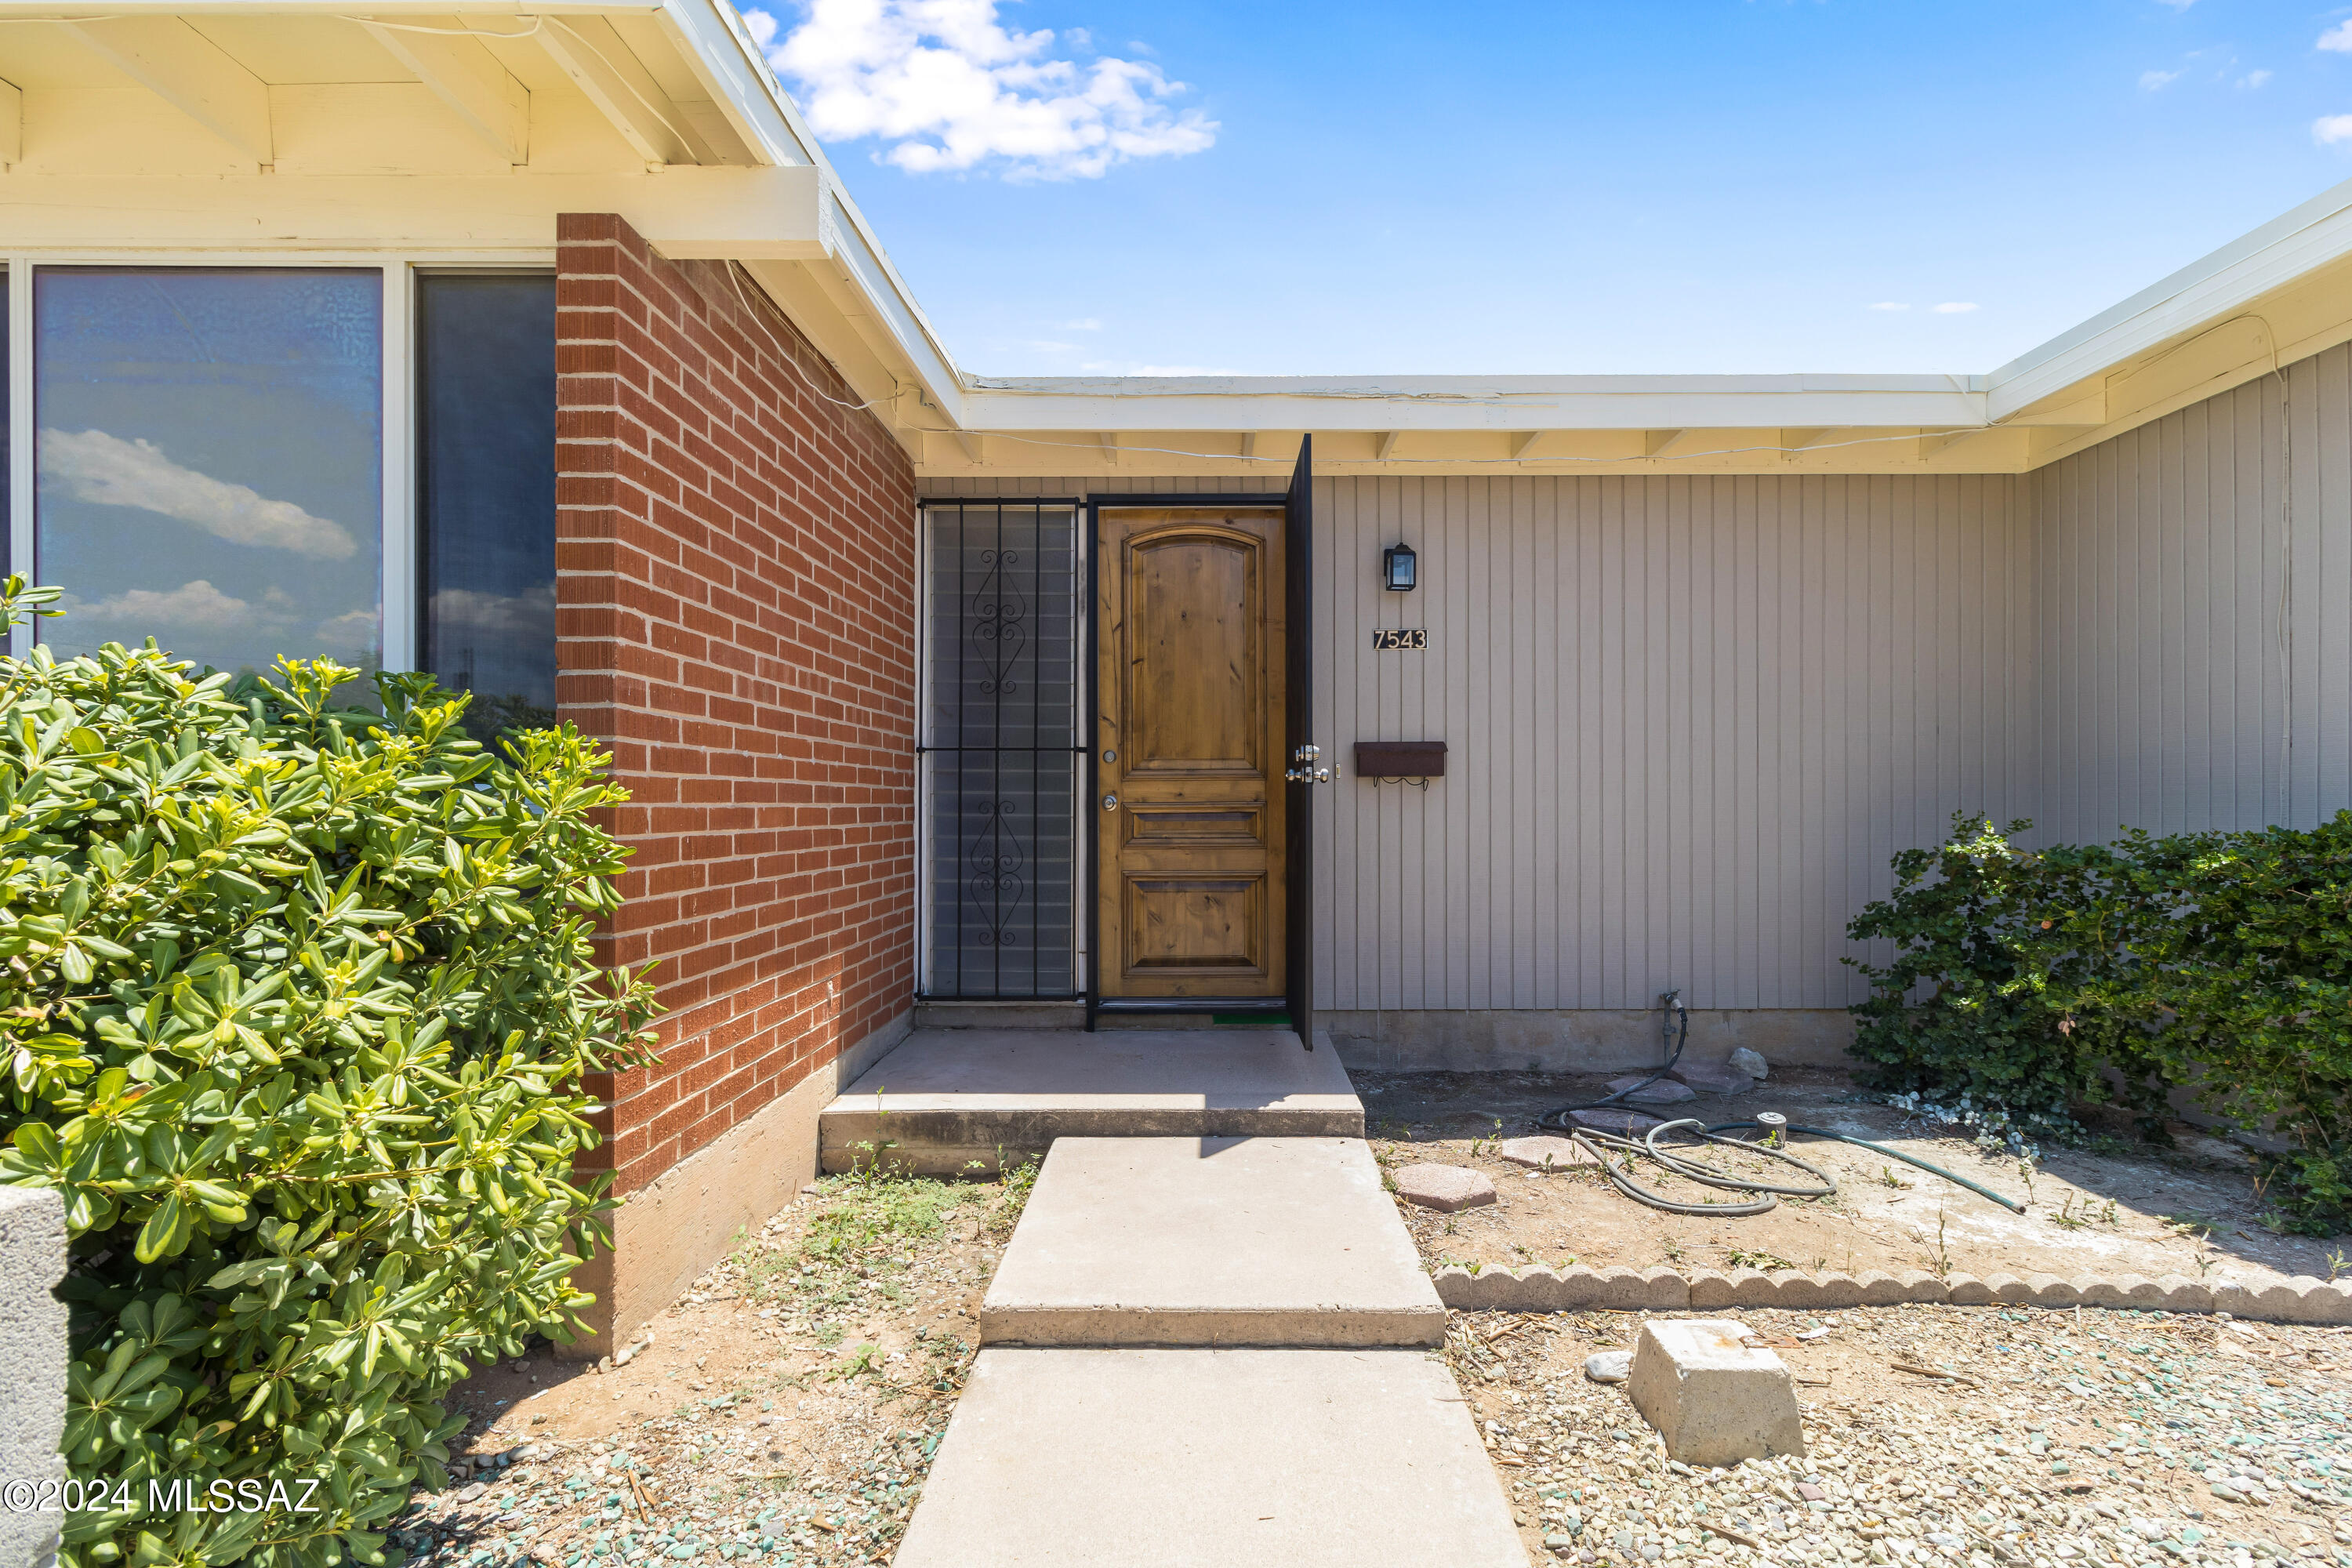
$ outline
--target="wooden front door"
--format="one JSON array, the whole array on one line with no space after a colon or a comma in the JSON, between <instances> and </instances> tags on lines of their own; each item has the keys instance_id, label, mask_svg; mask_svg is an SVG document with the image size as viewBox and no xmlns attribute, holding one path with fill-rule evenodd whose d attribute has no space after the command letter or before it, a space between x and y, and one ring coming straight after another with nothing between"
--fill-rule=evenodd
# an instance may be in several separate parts
<instances>
[{"instance_id":1,"label":"wooden front door","mask_svg":"<svg viewBox=\"0 0 2352 1568\"><path fill-rule=\"evenodd\" d=\"M1098 520L1097 789L1100 994L1107 998L1251 998L1278 996L1286 992L1284 511L1103 510Z\"/></svg>"}]
</instances>

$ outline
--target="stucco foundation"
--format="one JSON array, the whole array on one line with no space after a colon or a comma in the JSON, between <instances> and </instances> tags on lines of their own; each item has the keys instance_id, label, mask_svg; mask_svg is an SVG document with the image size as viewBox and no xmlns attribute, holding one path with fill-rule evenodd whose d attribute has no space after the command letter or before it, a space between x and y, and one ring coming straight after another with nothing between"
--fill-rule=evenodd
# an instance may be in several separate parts
<instances>
[{"instance_id":1,"label":"stucco foundation","mask_svg":"<svg viewBox=\"0 0 2352 1568\"><path fill-rule=\"evenodd\" d=\"M1661 1013L1654 1010L1528 1010L1318 1011L1318 1032L1328 1032L1345 1066L1375 1071L1529 1071L1587 1072L1655 1066L1664 1060ZM1854 1022L1843 1009L1693 1010L1685 1060L1720 1062L1742 1046L1760 1053L1769 1062L1796 1066L1845 1066Z\"/></svg>"},{"instance_id":2,"label":"stucco foundation","mask_svg":"<svg viewBox=\"0 0 2352 1568\"><path fill-rule=\"evenodd\" d=\"M819 1115L858 1075L905 1039L912 1021L908 1013L841 1054L711 1143L633 1193L611 1219L614 1247L575 1270L574 1280L599 1299L586 1315L598 1332L558 1350L567 1359L592 1360L614 1352L725 1254L738 1233L773 1215L818 1173Z\"/></svg>"}]
</instances>

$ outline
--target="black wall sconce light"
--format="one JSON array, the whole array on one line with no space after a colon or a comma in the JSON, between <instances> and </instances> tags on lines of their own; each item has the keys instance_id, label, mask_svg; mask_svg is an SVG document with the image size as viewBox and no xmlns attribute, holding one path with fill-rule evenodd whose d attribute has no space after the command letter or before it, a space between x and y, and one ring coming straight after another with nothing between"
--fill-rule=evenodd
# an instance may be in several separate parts
<instances>
[{"instance_id":1,"label":"black wall sconce light","mask_svg":"<svg viewBox=\"0 0 2352 1568\"><path fill-rule=\"evenodd\" d=\"M1410 546L1401 543L1384 550L1381 556L1383 585L1389 592L1411 592L1417 586L1417 557Z\"/></svg>"}]
</instances>

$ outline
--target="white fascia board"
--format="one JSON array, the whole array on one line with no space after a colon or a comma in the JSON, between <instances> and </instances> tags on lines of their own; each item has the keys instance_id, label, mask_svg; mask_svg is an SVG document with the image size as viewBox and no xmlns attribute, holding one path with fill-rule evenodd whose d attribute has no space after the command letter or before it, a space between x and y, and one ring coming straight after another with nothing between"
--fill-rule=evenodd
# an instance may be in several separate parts
<instances>
[{"instance_id":1,"label":"white fascia board","mask_svg":"<svg viewBox=\"0 0 2352 1568\"><path fill-rule=\"evenodd\" d=\"M964 399L964 419L974 428L1001 431L1078 429L1227 432L1249 429L1347 431L1503 431L1811 427L1968 427L1986 424L1985 395L1965 376L1791 376L1430 377L1404 378L1211 377L1117 380L1049 378L977 381Z\"/></svg>"},{"instance_id":2,"label":"white fascia board","mask_svg":"<svg viewBox=\"0 0 2352 1568\"><path fill-rule=\"evenodd\" d=\"M2088 377L2104 375L2132 357L2221 319L2295 278L2352 253L2352 181L2346 181L2210 253L2107 310L2008 363L1985 377L1991 419L2001 420Z\"/></svg>"},{"instance_id":3,"label":"white fascia board","mask_svg":"<svg viewBox=\"0 0 2352 1568\"><path fill-rule=\"evenodd\" d=\"M681 52L749 144L778 162L806 163L819 172L824 190L824 251L869 306L870 319L883 340L872 343L883 359L901 364L950 424L960 423L964 378L802 116L779 82L737 10L724 0L659 0L664 23Z\"/></svg>"},{"instance_id":4,"label":"white fascia board","mask_svg":"<svg viewBox=\"0 0 2352 1568\"><path fill-rule=\"evenodd\" d=\"M284 15L395 16L479 16L526 18L538 15L649 15L661 11L667 0L368 0L362 5L347 0L100 0L95 4L77 5L58 0L0 0L0 16L12 20L86 20L94 16L173 15L200 18L210 16Z\"/></svg>"},{"instance_id":5,"label":"white fascia board","mask_svg":"<svg viewBox=\"0 0 2352 1568\"><path fill-rule=\"evenodd\" d=\"M810 260L826 256L821 174L815 169L673 166L656 173L579 174L169 176L71 180L0 178L0 217L12 247L30 251L365 249L552 250L561 213L615 212L667 256Z\"/></svg>"}]
</instances>

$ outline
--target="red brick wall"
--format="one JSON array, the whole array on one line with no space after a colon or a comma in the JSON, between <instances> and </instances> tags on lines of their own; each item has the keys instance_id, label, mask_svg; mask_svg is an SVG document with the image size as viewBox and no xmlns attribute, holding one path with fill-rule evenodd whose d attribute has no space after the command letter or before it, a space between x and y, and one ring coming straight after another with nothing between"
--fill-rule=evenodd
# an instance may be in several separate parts
<instances>
[{"instance_id":1,"label":"red brick wall","mask_svg":"<svg viewBox=\"0 0 2352 1568\"><path fill-rule=\"evenodd\" d=\"M560 219L558 262L558 626L560 713L608 744L633 798L614 825L636 851L607 942L609 963L659 962L661 1062L591 1087L613 1106L606 1152L621 1192L641 1187L908 1009L913 981L914 476L909 459L835 372L748 280L720 263L666 261L615 216L574 214Z\"/></svg>"}]
</instances>

